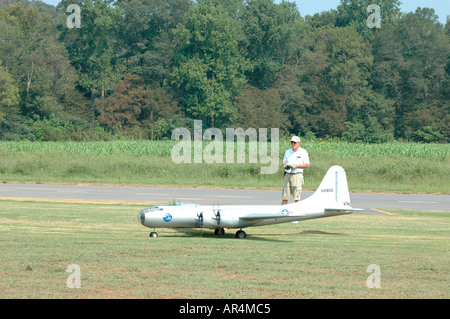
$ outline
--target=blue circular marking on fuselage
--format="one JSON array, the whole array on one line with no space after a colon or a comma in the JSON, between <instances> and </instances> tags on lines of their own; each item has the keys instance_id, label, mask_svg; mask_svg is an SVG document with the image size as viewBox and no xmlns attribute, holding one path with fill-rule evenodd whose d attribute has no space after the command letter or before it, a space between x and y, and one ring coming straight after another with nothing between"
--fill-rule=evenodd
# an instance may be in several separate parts
<instances>
[{"instance_id":1,"label":"blue circular marking on fuselage","mask_svg":"<svg viewBox=\"0 0 450 319\"><path fill-rule=\"evenodd\" d=\"M172 219L172 215L168 213L163 218L163 220L166 222L170 222Z\"/></svg>"}]
</instances>

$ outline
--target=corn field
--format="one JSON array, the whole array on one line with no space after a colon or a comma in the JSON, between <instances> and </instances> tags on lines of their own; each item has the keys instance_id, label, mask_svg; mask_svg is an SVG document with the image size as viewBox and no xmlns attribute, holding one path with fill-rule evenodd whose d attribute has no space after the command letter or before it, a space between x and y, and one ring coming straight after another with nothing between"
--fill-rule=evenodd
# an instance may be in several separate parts
<instances>
[{"instance_id":1,"label":"corn field","mask_svg":"<svg viewBox=\"0 0 450 319\"><path fill-rule=\"evenodd\" d=\"M38 155L97 155L108 156L121 154L135 156L143 156L170 157L172 149L178 141L150 141L139 140L135 141L118 141L96 142L18 142L0 141L0 155L19 153L28 153ZM309 153L314 155L327 154L332 154L342 158L355 157L378 156L395 156L413 158L434 158L443 160L447 160L450 155L450 144L438 144L402 143L398 142L378 144L369 144L327 141L307 141L300 144L303 148L307 149ZM288 140L279 142L279 154L282 159L284 151L291 147ZM203 148L211 142L209 141L203 141ZM248 142L245 148L247 156L249 151ZM271 146L269 142L266 149L270 152ZM237 151L237 144L235 141L235 151ZM225 153L226 148L224 142L223 149Z\"/></svg>"}]
</instances>

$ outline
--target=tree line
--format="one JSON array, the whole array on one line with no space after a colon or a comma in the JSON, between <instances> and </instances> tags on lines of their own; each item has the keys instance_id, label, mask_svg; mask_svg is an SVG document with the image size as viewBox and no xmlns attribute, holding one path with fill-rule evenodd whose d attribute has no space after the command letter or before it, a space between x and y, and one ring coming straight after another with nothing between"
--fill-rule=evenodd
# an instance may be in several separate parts
<instances>
[{"instance_id":1,"label":"tree line","mask_svg":"<svg viewBox=\"0 0 450 319\"><path fill-rule=\"evenodd\" d=\"M0 0L0 140L91 140L119 138L168 139L176 127L192 128L194 119L201 119L204 127L280 128L281 135L296 134L310 138L333 138L374 143L396 140L449 143L450 139L449 123L450 113L450 19L442 26L432 8L421 8L409 13L400 12L400 0L342 0L337 8L304 18L295 3L287 1L255 0L63 0L55 7L36 1ZM381 17L381 28L369 28L367 7L371 4L379 4ZM79 28L69 23L73 12L66 10L72 3L80 7Z\"/></svg>"}]
</instances>

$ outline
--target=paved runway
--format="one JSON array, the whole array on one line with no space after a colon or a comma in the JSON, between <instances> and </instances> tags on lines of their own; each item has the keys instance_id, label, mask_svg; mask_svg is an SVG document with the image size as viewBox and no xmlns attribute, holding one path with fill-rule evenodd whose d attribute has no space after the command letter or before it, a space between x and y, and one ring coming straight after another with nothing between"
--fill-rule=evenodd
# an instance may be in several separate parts
<instances>
[{"instance_id":1,"label":"paved runway","mask_svg":"<svg viewBox=\"0 0 450 319\"><path fill-rule=\"evenodd\" d=\"M234 204L281 204L281 190L246 190L224 189L180 188L143 187L121 186L88 186L66 185L30 184L6 184L0 184L0 197L42 198L49 199L109 200L120 201L168 203L175 201L202 204L215 204L219 205ZM401 194L381 193L350 193L351 205L356 208L364 208L367 213L373 212L377 209L390 208L436 210L450 211L450 195ZM314 192L304 191L301 198L305 199Z\"/></svg>"}]
</instances>

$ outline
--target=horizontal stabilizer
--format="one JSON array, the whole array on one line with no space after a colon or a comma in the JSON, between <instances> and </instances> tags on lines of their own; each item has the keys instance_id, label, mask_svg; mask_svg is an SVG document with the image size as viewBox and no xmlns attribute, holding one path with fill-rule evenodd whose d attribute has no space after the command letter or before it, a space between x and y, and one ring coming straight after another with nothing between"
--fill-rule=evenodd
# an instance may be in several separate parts
<instances>
[{"instance_id":1,"label":"horizontal stabilizer","mask_svg":"<svg viewBox=\"0 0 450 319\"><path fill-rule=\"evenodd\" d=\"M362 210L364 209L348 207L350 208L325 208L324 210L326 215L330 216L335 215L349 214L358 211L364 211Z\"/></svg>"}]
</instances>

